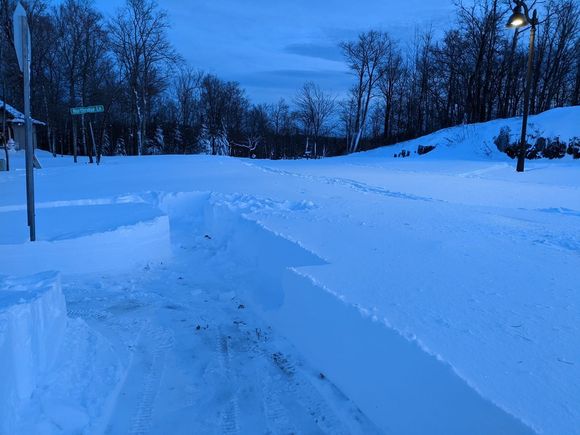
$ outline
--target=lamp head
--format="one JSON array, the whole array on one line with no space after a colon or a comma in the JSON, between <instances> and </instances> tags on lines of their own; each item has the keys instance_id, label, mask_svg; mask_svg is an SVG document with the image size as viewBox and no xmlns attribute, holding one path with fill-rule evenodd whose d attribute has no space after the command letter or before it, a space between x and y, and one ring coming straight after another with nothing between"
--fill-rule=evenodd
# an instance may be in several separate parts
<instances>
[{"instance_id":1,"label":"lamp head","mask_svg":"<svg viewBox=\"0 0 580 435\"><path fill-rule=\"evenodd\" d=\"M512 14L508 20L506 27L514 29L520 28L525 26L529 24L529 23L525 15L522 13L521 6L518 4L513 10Z\"/></svg>"}]
</instances>

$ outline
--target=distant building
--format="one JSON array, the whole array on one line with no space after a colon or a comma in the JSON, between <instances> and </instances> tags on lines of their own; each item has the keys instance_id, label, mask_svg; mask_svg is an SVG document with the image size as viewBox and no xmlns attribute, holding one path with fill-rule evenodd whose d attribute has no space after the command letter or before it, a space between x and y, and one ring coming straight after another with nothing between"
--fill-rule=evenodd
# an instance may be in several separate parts
<instances>
[{"instance_id":1,"label":"distant building","mask_svg":"<svg viewBox=\"0 0 580 435\"><path fill-rule=\"evenodd\" d=\"M4 115L4 107L6 111L6 119L7 141L13 140L14 144L16 150L24 149L25 143L25 127L24 122L25 118L24 114L17 110L13 106L4 103L4 101L0 100L0 137L2 133L2 122ZM47 125L40 121L33 119L33 144L36 149L37 145L37 127Z\"/></svg>"}]
</instances>

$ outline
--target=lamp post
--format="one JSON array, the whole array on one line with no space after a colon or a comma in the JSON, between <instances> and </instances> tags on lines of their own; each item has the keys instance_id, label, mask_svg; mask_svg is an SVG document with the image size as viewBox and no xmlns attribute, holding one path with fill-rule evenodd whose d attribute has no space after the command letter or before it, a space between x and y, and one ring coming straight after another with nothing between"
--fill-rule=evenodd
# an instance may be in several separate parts
<instances>
[{"instance_id":1,"label":"lamp post","mask_svg":"<svg viewBox=\"0 0 580 435\"><path fill-rule=\"evenodd\" d=\"M524 0L514 0L515 6L507 23L507 28L517 29L530 25L530 31L529 54L528 60L525 89L524 98L524 111L523 115L521 136L517 159L517 163L516 172L524 172L525 162L525 157L527 146L527 125L529 113L530 98L530 94L535 47L535 38L536 28L538 24L537 11L534 9L530 17L530 11Z\"/></svg>"}]
</instances>

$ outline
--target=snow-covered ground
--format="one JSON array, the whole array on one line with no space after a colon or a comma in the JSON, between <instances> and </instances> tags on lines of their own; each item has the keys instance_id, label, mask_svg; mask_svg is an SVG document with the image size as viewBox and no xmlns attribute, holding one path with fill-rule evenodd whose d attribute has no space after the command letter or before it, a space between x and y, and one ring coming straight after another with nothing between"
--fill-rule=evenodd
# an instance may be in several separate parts
<instances>
[{"instance_id":1,"label":"snow-covered ground","mask_svg":"<svg viewBox=\"0 0 580 435\"><path fill-rule=\"evenodd\" d=\"M511 160L479 150L509 120L470 128L476 133L461 137L459 128L437 134L453 145L422 157L393 160L394 147L348 157L311 161L256 161L198 156L176 156L108 158L98 167L40 154L44 168L36 172L39 243L25 243L24 184L21 155L14 155L15 172L0 174L0 275L28 275L57 269L68 312L53 365L32 367L26 377L37 386L18 400L6 399L4 383L0 384L1 415L12 415L8 433L400 433L523 433L580 434L580 301L578 281L580 266L580 163L572 160L527 162L527 173L516 174ZM580 136L579 108L543 113L535 122L569 137ZM27 337L4 326L18 305L29 306L28 299L0 299L0 347ZM53 275L3 278L1 295L20 283L44 282ZM10 255L36 259L26 267Z\"/></svg>"}]
</instances>

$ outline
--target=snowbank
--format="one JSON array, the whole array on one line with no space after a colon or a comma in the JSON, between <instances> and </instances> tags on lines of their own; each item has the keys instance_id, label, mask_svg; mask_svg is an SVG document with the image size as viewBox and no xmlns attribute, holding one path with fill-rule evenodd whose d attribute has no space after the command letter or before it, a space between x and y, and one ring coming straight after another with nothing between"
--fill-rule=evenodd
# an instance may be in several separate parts
<instances>
[{"instance_id":1,"label":"snowbank","mask_svg":"<svg viewBox=\"0 0 580 435\"><path fill-rule=\"evenodd\" d=\"M494 143L494 139L503 127L510 127L513 141L518 141L521 128L521 118L510 118L508 119L499 119L483 123L462 125L441 130L419 138L359 154L357 156L362 158L371 157L392 157L404 150L411 151L410 157L426 159L439 159L486 160L511 160L507 156L499 151ZM535 134L547 138L553 138L558 137L566 142L575 137L580 137L580 106L574 106L554 109L529 117L528 134ZM419 146L436 146L435 150L425 155L421 156L416 153Z\"/></svg>"},{"instance_id":2,"label":"snowbank","mask_svg":"<svg viewBox=\"0 0 580 435\"><path fill-rule=\"evenodd\" d=\"M51 368L57 355L66 327L66 313L65 300L61 290L59 274L52 272L48 272L24 278L14 278L0 277L0 435L13 433L17 411L22 404L30 398L38 383Z\"/></svg>"},{"instance_id":3,"label":"snowbank","mask_svg":"<svg viewBox=\"0 0 580 435\"><path fill-rule=\"evenodd\" d=\"M75 206L63 204L52 207L39 206L37 213L37 243L25 242L27 234L25 210L19 210L0 212L0 219L11 228L19 230L6 235L0 242L0 273L21 274L33 273L40 270L57 270L63 273L87 273L105 271L111 272L127 270L152 261L161 261L167 259L171 254L168 218L157 209L145 204L128 203L124 204L89 205Z\"/></svg>"}]
</instances>

